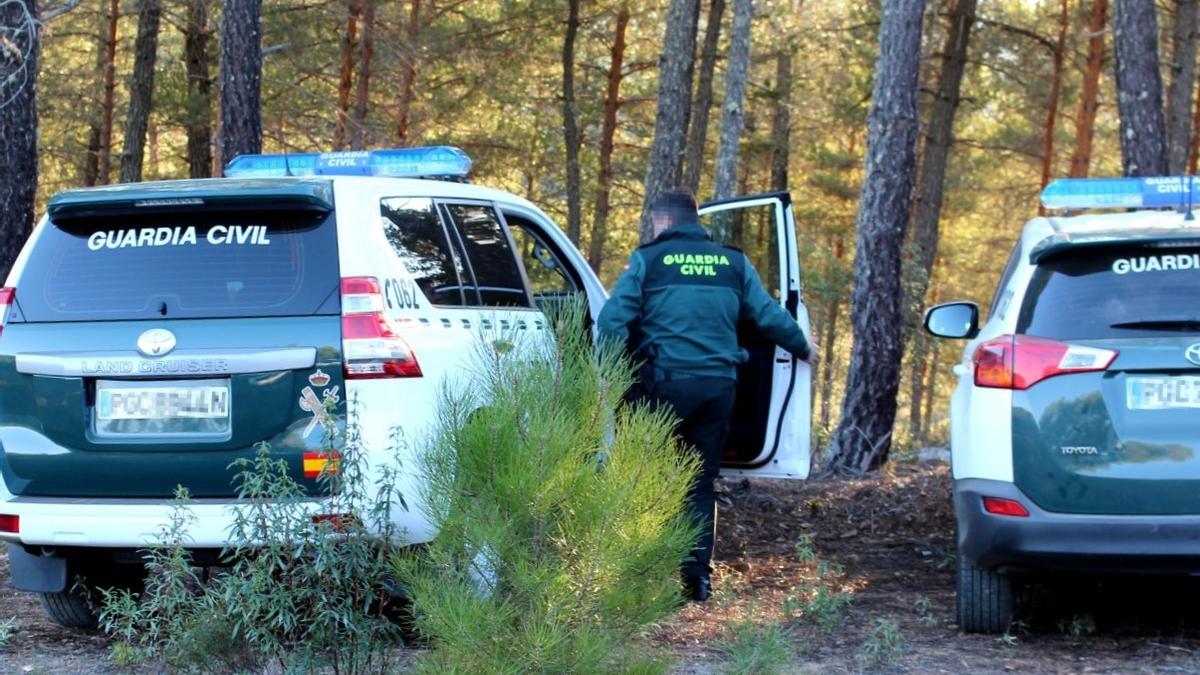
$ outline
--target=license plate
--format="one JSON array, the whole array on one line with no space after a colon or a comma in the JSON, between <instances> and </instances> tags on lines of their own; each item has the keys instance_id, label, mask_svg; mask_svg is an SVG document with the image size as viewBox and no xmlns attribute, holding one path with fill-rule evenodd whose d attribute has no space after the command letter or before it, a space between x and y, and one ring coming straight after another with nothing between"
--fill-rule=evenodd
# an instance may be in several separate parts
<instances>
[{"instance_id":1,"label":"license plate","mask_svg":"<svg viewBox=\"0 0 1200 675\"><path fill-rule=\"evenodd\" d=\"M1192 376L1180 376L1176 377L1160 376L1158 377L1131 377L1127 379L1127 408L1133 410L1189 409L1200 408L1200 377Z\"/></svg>"},{"instance_id":2,"label":"license plate","mask_svg":"<svg viewBox=\"0 0 1200 675\"><path fill-rule=\"evenodd\" d=\"M97 434L122 436L155 434L182 435L220 435L229 433L230 407L230 390L228 380L208 380L144 383L136 382L98 381L94 408L95 425Z\"/></svg>"}]
</instances>

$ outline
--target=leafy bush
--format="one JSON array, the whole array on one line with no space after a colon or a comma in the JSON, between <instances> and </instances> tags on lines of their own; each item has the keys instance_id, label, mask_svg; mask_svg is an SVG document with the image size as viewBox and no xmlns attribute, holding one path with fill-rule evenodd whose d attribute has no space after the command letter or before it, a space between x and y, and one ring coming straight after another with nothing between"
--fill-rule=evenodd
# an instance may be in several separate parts
<instances>
[{"instance_id":1,"label":"leafy bush","mask_svg":"<svg viewBox=\"0 0 1200 675\"><path fill-rule=\"evenodd\" d=\"M383 467L373 487L366 478L367 462L354 418L343 428L327 410L325 452L336 459L318 479L322 499L321 512L338 516L314 521L311 500L289 475L285 460L273 457L269 447L261 444L252 460L239 460L237 481L241 505L232 530L232 545L224 552L228 568L206 581L197 574L189 555L187 532L194 522L185 489L178 490L171 520L146 558L149 575L145 592L139 596L123 590L104 590L100 624L115 639L113 658L124 664L154 658L180 669L230 671L274 661L284 672L329 668L336 673L385 672L390 651L399 638L399 628L383 614L393 579L389 562L393 529L388 510L405 503L395 488L395 467Z\"/></svg>"},{"instance_id":2,"label":"leafy bush","mask_svg":"<svg viewBox=\"0 0 1200 675\"><path fill-rule=\"evenodd\" d=\"M838 626L853 599L852 593L842 589L844 572L840 565L821 559L814 547L814 536L806 533L799 536L795 544L798 559L814 565L814 581L809 588L797 589L784 600L782 610L785 617L815 626L823 630L829 631Z\"/></svg>"},{"instance_id":3,"label":"leafy bush","mask_svg":"<svg viewBox=\"0 0 1200 675\"><path fill-rule=\"evenodd\" d=\"M644 642L637 639L645 627L672 612L680 602L679 568L699 530L684 514L687 489L698 469L694 460L677 449L669 419L639 407L618 405L631 380L631 367L615 350L593 350L577 306L553 318L555 344L515 344L504 339L485 343L471 391L446 391L440 410L439 430L421 454L425 505L440 534L422 555L402 555L395 560L399 579L411 593L416 629L431 640L432 649L417 664L429 672L606 672L656 668L645 657Z\"/></svg>"},{"instance_id":4,"label":"leafy bush","mask_svg":"<svg viewBox=\"0 0 1200 675\"><path fill-rule=\"evenodd\" d=\"M733 634L729 640L717 644L716 649L727 657L727 661L721 671L730 675L767 675L787 672L795 657L795 650L791 640L779 625L757 626L751 623L739 623L732 626Z\"/></svg>"},{"instance_id":5,"label":"leafy bush","mask_svg":"<svg viewBox=\"0 0 1200 675\"><path fill-rule=\"evenodd\" d=\"M856 661L865 670L895 670L900 656L904 647L904 640L898 624L895 620L888 618L878 618L872 630L856 655Z\"/></svg>"},{"instance_id":6,"label":"leafy bush","mask_svg":"<svg viewBox=\"0 0 1200 675\"><path fill-rule=\"evenodd\" d=\"M16 629L16 618L15 616L0 622L0 648L7 647Z\"/></svg>"}]
</instances>

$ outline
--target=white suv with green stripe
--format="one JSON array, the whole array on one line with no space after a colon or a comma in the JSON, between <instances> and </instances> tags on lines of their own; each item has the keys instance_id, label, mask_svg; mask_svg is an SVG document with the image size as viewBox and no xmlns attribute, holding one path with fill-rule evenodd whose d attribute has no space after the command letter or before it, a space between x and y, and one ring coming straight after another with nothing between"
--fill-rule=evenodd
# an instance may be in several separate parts
<instances>
[{"instance_id":1,"label":"white suv with green stripe","mask_svg":"<svg viewBox=\"0 0 1200 675\"><path fill-rule=\"evenodd\" d=\"M1068 214L1034 219L1026 225L998 284L987 320L980 325L978 307L972 303L950 303L930 309L925 318L926 328L937 336L968 339L951 404L951 451L958 533L958 620L965 632L1004 632L1014 617L1017 586L1030 575L1048 570L1200 574L1200 224L1190 209L1200 191L1190 178L1059 180L1042 193L1046 208L1067 210ZM1124 209L1117 213L1079 213L1098 209Z\"/></svg>"},{"instance_id":2,"label":"white suv with green stripe","mask_svg":"<svg viewBox=\"0 0 1200 675\"><path fill-rule=\"evenodd\" d=\"M594 318L608 297L583 256L546 214L520 196L464 182L471 162L459 149L437 147L368 152L245 156L234 159L221 179L143 183L70 191L55 195L0 292L0 541L7 541L12 586L39 594L50 617L66 625L87 625L96 619L71 585L78 574L99 585L139 583L142 548L152 543L169 516L169 500L179 484L190 490L196 523L189 533L195 562L213 564L228 540L237 505L233 463L267 442L300 484L311 489L325 463L323 426L346 416L350 400L372 471L392 461L393 431L414 442L402 449L398 486L409 505L390 514L408 544L428 542L435 534L419 499L417 447L436 417L438 394L445 382L469 383L481 339L549 336L542 307L582 296ZM771 343L748 332L741 337L751 357L742 365L726 468L741 475L804 478L809 471L809 366L780 357ZM754 260L771 294L796 318L805 323L792 207L786 192L720 201L703 212L733 219L740 244ZM320 499L309 502L315 518L327 515Z\"/></svg>"}]
</instances>

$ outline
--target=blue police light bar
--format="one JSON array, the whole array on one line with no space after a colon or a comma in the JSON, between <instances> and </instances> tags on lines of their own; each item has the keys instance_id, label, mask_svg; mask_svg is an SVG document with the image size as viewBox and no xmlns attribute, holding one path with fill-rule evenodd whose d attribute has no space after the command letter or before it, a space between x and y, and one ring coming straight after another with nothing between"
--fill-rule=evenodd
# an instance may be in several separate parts
<instances>
[{"instance_id":1,"label":"blue police light bar","mask_svg":"<svg viewBox=\"0 0 1200 675\"><path fill-rule=\"evenodd\" d=\"M465 181L473 164L468 155L460 149L452 146L430 146L426 147L365 151L240 155L229 162L224 171L226 177L342 176L349 175L404 178L422 178L459 181Z\"/></svg>"},{"instance_id":2,"label":"blue police light bar","mask_svg":"<svg viewBox=\"0 0 1200 675\"><path fill-rule=\"evenodd\" d=\"M1049 184L1041 193L1042 204L1048 209L1063 209L1072 210L1118 208L1158 208L1162 207L1187 208L1193 205L1200 205L1200 182L1196 181L1194 176L1175 176L1171 177L1160 177L1105 179L1059 179Z\"/></svg>"}]
</instances>

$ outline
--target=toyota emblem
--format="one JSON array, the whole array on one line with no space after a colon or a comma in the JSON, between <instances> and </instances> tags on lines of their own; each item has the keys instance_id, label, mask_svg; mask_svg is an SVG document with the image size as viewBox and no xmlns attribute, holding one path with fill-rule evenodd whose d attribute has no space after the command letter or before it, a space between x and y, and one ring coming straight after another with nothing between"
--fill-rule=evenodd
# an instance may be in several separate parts
<instances>
[{"instance_id":1,"label":"toyota emblem","mask_svg":"<svg viewBox=\"0 0 1200 675\"><path fill-rule=\"evenodd\" d=\"M1190 345L1185 352L1185 358L1194 365L1200 366L1200 342Z\"/></svg>"},{"instance_id":2,"label":"toyota emblem","mask_svg":"<svg viewBox=\"0 0 1200 675\"><path fill-rule=\"evenodd\" d=\"M168 330L162 329L151 329L140 335L137 341L137 349L142 355L150 357L161 357L171 352L176 347L176 336Z\"/></svg>"}]
</instances>

